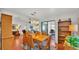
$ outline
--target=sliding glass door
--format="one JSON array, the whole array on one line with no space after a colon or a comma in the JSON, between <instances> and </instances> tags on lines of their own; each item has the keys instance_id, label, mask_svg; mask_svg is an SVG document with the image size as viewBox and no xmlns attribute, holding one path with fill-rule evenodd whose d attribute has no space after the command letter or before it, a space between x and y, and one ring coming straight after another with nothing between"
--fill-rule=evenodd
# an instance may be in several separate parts
<instances>
[{"instance_id":1,"label":"sliding glass door","mask_svg":"<svg viewBox=\"0 0 79 59\"><path fill-rule=\"evenodd\" d=\"M45 22L41 22L41 32L47 32L45 33L50 34L50 31L53 30L55 31L56 26L55 25L55 21L43 21Z\"/></svg>"},{"instance_id":2,"label":"sliding glass door","mask_svg":"<svg viewBox=\"0 0 79 59\"><path fill-rule=\"evenodd\" d=\"M48 33L49 35L52 29L55 33L55 21L49 21L48 24Z\"/></svg>"},{"instance_id":3,"label":"sliding glass door","mask_svg":"<svg viewBox=\"0 0 79 59\"><path fill-rule=\"evenodd\" d=\"M45 32L48 33L48 22L41 22L41 32Z\"/></svg>"}]
</instances>

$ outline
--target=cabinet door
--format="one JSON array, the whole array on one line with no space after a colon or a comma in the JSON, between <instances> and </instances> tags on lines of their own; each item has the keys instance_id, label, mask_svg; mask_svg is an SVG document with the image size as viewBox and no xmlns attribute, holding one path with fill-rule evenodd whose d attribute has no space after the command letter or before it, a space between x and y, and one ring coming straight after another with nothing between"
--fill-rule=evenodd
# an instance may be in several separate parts
<instances>
[{"instance_id":1,"label":"cabinet door","mask_svg":"<svg viewBox=\"0 0 79 59\"><path fill-rule=\"evenodd\" d=\"M12 16L7 15L3 14L2 15L2 37L10 37L12 34Z\"/></svg>"},{"instance_id":2,"label":"cabinet door","mask_svg":"<svg viewBox=\"0 0 79 59\"><path fill-rule=\"evenodd\" d=\"M11 37L12 33L12 16L7 16L7 17L6 21L7 19L6 24L6 26L7 28L6 27L7 31L6 29L8 37Z\"/></svg>"},{"instance_id":3,"label":"cabinet door","mask_svg":"<svg viewBox=\"0 0 79 59\"><path fill-rule=\"evenodd\" d=\"M1 20L0 22L0 50L1 48L2 42L1 31Z\"/></svg>"},{"instance_id":4,"label":"cabinet door","mask_svg":"<svg viewBox=\"0 0 79 59\"><path fill-rule=\"evenodd\" d=\"M7 37L7 32L6 34L7 30L7 28L6 24L7 26L6 20L7 22L6 17L7 19L6 15L2 14L1 17L2 21L1 19L2 23L2 38L5 37Z\"/></svg>"},{"instance_id":5,"label":"cabinet door","mask_svg":"<svg viewBox=\"0 0 79 59\"><path fill-rule=\"evenodd\" d=\"M2 17L1 21L2 19L2 49L5 50L11 50L13 47L14 39L12 35L12 16L3 14L1 15Z\"/></svg>"}]
</instances>

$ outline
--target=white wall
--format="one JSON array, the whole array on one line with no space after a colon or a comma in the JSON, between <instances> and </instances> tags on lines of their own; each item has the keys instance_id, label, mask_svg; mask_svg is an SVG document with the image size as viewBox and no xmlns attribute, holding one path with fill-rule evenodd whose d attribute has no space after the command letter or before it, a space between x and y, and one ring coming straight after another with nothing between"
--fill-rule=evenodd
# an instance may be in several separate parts
<instances>
[{"instance_id":1,"label":"white wall","mask_svg":"<svg viewBox=\"0 0 79 59\"><path fill-rule=\"evenodd\" d=\"M58 16L54 19L56 20L60 20L58 19L64 20L68 20L68 18L71 18L72 23L77 24L78 24L78 22L79 14L66 14L64 15Z\"/></svg>"},{"instance_id":2,"label":"white wall","mask_svg":"<svg viewBox=\"0 0 79 59\"><path fill-rule=\"evenodd\" d=\"M26 25L26 22L23 20L17 18L13 18L12 20L12 24L16 24L21 25L21 26L19 30L22 35L22 31Z\"/></svg>"}]
</instances>

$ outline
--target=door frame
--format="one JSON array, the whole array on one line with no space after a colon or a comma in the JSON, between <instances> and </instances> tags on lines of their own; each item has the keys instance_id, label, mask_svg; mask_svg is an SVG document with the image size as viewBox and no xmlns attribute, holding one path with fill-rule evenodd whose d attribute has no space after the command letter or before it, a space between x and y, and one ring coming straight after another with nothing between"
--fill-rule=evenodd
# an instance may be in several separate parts
<instances>
[{"instance_id":1,"label":"door frame","mask_svg":"<svg viewBox=\"0 0 79 59\"><path fill-rule=\"evenodd\" d=\"M48 27L48 22L54 21L56 23L56 21L55 20L43 21L43 22L41 22L41 32L42 32L42 24L43 22L47 22L47 27ZM47 34L48 34L48 29L47 29ZM56 24L55 24L56 25ZM56 26L55 26L56 27Z\"/></svg>"},{"instance_id":2,"label":"door frame","mask_svg":"<svg viewBox=\"0 0 79 59\"><path fill-rule=\"evenodd\" d=\"M48 21L43 21L40 23L44 22L48 22L46 23L53 21L55 22L55 30L56 28L55 33L56 43L58 43L58 21L54 20L50 20ZM42 31L42 23L41 25L41 33ZM48 32L47 33L48 35Z\"/></svg>"}]
</instances>

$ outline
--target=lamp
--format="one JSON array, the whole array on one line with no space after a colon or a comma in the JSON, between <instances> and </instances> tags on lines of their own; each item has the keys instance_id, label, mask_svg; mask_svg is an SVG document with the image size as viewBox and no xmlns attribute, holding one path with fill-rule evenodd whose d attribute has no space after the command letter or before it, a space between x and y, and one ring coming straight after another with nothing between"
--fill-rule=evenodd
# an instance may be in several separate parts
<instances>
[{"instance_id":1,"label":"lamp","mask_svg":"<svg viewBox=\"0 0 79 59\"><path fill-rule=\"evenodd\" d=\"M75 25L71 24L70 26L69 24L69 31L74 31L75 29Z\"/></svg>"},{"instance_id":2,"label":"lamp","mask_svg":"<svg viewBox=\"0 0 79 59\"><path fill-rule=\"evenodd\" d=\"M72 35L77 34L78 30L78 26L79 25L75 24L76 25L72 24L70 25L69 26L69 31L70 31L74 34Z\"/></svg>"}]
</instances>

